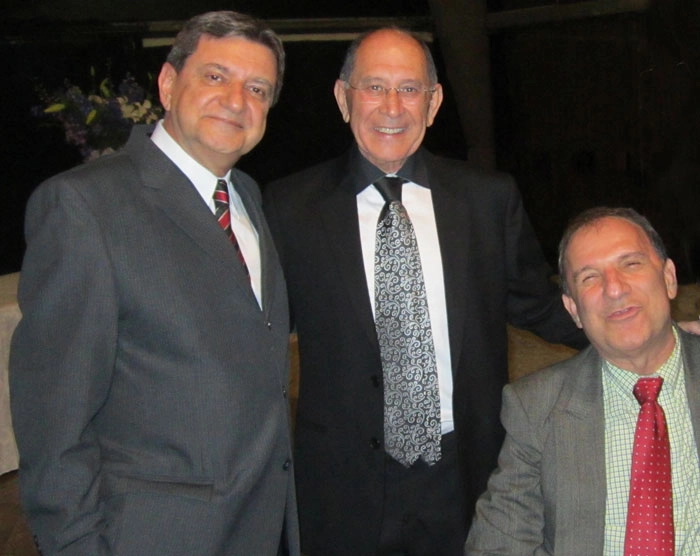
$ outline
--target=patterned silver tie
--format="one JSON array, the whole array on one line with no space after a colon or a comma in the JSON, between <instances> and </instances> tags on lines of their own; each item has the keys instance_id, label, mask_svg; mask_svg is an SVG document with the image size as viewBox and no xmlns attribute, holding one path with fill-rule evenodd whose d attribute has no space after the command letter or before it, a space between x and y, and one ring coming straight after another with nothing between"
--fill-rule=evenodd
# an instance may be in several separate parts
<instances>
[{"instance_id":1,"label":"patterned silver tie","mask_svg":"<svg viewBox=\"0 0 700 556\"><path fill-rule=\"evenodd\" d=\"M373 184L387 200L377 223L375 251L375 321L383 369L384 391L384 424L385 452L405 466L410 466L420 458L429 464L437 462L441 455L440 441L441 435L439 388L434 345L420 256L413 226L401 201L402 178L385 176Z\"/></svg>"}]
</instances>

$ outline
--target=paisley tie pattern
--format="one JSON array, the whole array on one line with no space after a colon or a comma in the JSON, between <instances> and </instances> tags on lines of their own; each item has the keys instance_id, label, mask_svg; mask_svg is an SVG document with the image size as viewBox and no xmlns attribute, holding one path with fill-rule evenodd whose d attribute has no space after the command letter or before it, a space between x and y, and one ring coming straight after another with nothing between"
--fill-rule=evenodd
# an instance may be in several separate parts
<instances>
[{"instance_id":1,"label":"paisley tie pattern","mask_svg":"<svg viewBox=\"0 0 700 556\"><path fill-rule=\"evenodd\" d=\"M400 199L401 178L384 176L375 185L387 202L378 220L375 250L375 321L383 369L384 391L384 424L385 452L408 468L420 458L429 464L437 462L441 456L441 433L439 388L434 345L421 262L413 226Z\"/></svg>"}]
</instances>

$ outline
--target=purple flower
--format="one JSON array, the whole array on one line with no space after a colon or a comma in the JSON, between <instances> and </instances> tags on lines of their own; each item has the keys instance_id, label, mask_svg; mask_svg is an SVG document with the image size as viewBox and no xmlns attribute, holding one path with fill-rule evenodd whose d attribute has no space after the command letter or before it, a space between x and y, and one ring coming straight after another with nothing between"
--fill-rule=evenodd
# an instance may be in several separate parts
<instances>
[{"instance_id":1,"label":"purple flower","mask_svg":"<svg viewBox=\"0 0 700 556\"><path fill-rule=\"evenodd\" d=\"M162 115L162 109L152 104L149 96L129 73L115 91L109 78L103 80L99 86L99 91L85 94L82 89L66 80L63 88L49 95L42 86L37 86L37 93L44 105L31 108L33 116L50 119L63 127L66 142L79 148L84 159L90 159L120 147L126 142L132 126L136 123L153 123Z\"/></svg>"},{"instance_id":2,"label":"purple flower","mask_svg":"<svg viewBox=\"0 0 700 556\"><path fill-rule=\"evenodd\" d=\"M118 90L120 96L124 96L129 103L142 102L145 100L146 96L144 89L137 83L134 77L129 74L120 83Z\"/></svg>"}]
</instances>

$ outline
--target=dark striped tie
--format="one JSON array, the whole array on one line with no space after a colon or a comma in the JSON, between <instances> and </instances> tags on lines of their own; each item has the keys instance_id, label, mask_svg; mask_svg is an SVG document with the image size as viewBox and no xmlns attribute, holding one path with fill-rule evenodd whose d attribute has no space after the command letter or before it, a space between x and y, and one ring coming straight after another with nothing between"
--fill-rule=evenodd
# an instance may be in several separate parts
<instances>
[{"instance_id":1,"label":"dark striped tie","mask_svg":"<svg viewBox=\"0 0 700 556\"><path fill-rule=\"evenodd\" d=\"M231 219L229 203L229 196L227 182L222 179L218 179L216 187L213 195L215 210L215 215L220 225L225 231L234 247L247 275L249 275L248 269L241 249L231 226Z\"/></svg>"}]
</instances>

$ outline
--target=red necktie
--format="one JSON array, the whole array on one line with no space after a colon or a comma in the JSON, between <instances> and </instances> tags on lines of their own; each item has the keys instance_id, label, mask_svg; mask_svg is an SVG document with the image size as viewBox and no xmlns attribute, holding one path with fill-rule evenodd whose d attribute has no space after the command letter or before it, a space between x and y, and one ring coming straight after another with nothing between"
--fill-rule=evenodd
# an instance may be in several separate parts
<instances>
[{"instance_id":1,"label":"red necktie","mask_svg":"<svg viewBox=\"0 0 700 556\"><path fill-rule=\"evenodd\" d=\"M247 275L249 274L244 257L231 226L231 221L229 203L229 196L227 182L222 179L218 179L216 187L213 195L215 210L215 215L219 223L227 234L236 251L237 255L243 266Z\"/></svg>"},{"instance_id":2,"label":"red necktie","mask_svg":"<svg viewBox=\"0 0 700 556\"><path fill-rule=\"evenodd\" d=\"M634 443L625 542L625 556L657 556L674 554L674 535L670 448L664 412L657 400L663 381L661 377L639 379L634 388L634 394L641 406L637 422Z\"/></svg>"}]
</instances>

